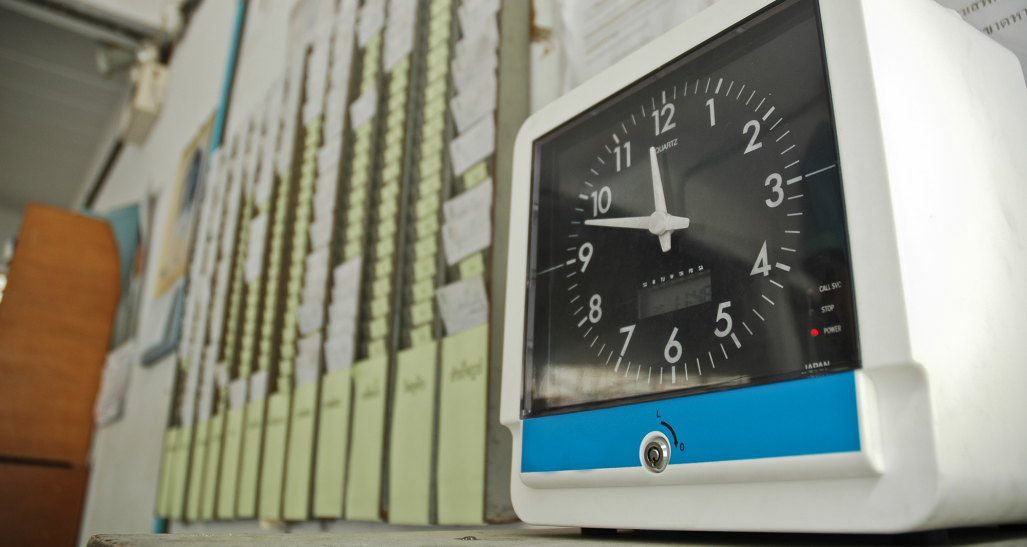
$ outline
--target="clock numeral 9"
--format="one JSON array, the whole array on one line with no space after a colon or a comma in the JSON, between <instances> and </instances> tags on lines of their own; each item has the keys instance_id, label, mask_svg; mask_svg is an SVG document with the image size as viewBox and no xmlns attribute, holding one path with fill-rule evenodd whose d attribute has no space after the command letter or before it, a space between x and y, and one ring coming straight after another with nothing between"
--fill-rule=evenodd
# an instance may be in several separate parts
<instances>
[{"instance_id":1,"label":"clock numeral 9","mask_svg":"<svg viewBox=\"0 0 1027 547\"><path fill-rule=\"evenodd\" d=\"M731 305L730 301L719 304L717 314L716 323L719 323L724 320L727 323L723 329L717 328L713 333L718 337L725 337L729 335L732 329L733 325L731 316L725 312L726 308L730 307Z\"/></svg>"},{"instance_id":2,"label":"clock numeral 9","mask_svg":"<svg viewBox=\"0 0 1027 547\"><path fill-rule=\"evenodd\" d=\"M655 135L659 135L668 131L676 127L676 123L672 122L672 119L675 112L675 108L673 103L668 103L658 110L653 110L651 115L654 119L655 125ZM660 115L662 115L666 117L661 131L660 122Z\"/></svg>"},{"instance_id":3,"label":"clock numeral 9","mask_svg":"<svg viewBox=\"0 0 1027 547\"><path fill-rule=\"evenodd\" d=\"M612 193L608 186L604 186L600 191L591 193L591 198L593 201L593 216L597 217L599 213L607 213L612 205ZM604 203L604 197L605 199L605 206Z\"/></svg>"},{"instance_id":4,"label":"clock numeral 9","mask_svg":"<svg viewBox=\"0 0 1027 547\"><path fill-rule=\"evenodd\" d=\"M667 344L665 347L664 355L667 362L672 364L677 362L681 359L683 351L681 343L674 339L678 332L678 328L674 328L671 334Z\"/></svg>"},{"instance_id":5,"label":"clock numeral 9","mask_svg":"<svg viewBox=\"0 0 1027 547\"><path fill-rule=\"evenodd\" d=\"M588 266L593 255L593 247L591 243L586 242L579 247L578 257L582 264L581 272L585 272L585 271Z\"/></svg>"},{"instance_id":6,"label":"clock numeral 9","mask_svg":"<svg viewBox=\"0 0 1027 547\"><path fill-rule=\"evenodd\" d=\"M603 302L599 294L593 294L589 302L590 308L588 318L592 324L599 322L602 316L601 303Z\"/></svg>"},{"instance_id":7,"label":"clock numeral 9","mask_svg":"<svg viewBox=\"0 0 1027 547\"><path fill-rule=\"evenodd\" d=\"M773 183L772 190L777 198L773 200L770 199L764 200L768 207L773 208L778 206L783 202L784 196L783 190L781 188L783 180L780 174L774 173L767 178L765 182L765 186L771 186Z\"/></svg>"},{"instance_id":8,"label":"clock numeral 9","mask_svg":"<svg viewBox=\"0 0 1027 547\"><path fill-rule=\"evenodd\" d=\"M631 153L630 141L626 141L622 146L616 147L614 151L616 158L616 171L619 172L621 171L621 149L624 148L624 155L626 162L626 167L631 167L631 162L630 151Z\"/></svg>"}]
</instances>

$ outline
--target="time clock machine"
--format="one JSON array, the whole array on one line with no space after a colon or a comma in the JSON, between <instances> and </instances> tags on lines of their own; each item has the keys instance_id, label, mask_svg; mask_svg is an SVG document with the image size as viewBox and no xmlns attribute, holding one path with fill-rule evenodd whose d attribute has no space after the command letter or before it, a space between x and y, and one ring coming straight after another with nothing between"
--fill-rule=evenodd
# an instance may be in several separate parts
<instances>
[{"instance_id":1,"label":"time clock machine","mask_svg":"<svg viewBox=\"0 0 1027 547\"><path fill-rule=\"evenodd\" d=\"M1027 91L1017 58L932 1L732 0L718 3L527 119L515 144L500 420L513 432L512 502L520 518L533 524L620 528L893 533L1027 520L1027 297Z\"/></svg>"}]
</instances>

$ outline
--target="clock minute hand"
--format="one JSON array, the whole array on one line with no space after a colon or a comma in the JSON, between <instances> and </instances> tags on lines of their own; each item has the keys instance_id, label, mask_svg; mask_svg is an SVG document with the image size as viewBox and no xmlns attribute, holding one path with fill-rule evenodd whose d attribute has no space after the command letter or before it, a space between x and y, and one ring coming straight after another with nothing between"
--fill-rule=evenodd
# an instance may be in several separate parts
<instances>
[{"instance_id":1,"label":"clock minute hand","mask_svg":"<svg viewBox=\"0 0 1027 547\"><path fill-rule=\"evenodd\" d=\"M666 213L667 209L662 180L657 159L656 147L649 147L650 158L655 206L655 211Z\"/></svg>"}]
</instances>

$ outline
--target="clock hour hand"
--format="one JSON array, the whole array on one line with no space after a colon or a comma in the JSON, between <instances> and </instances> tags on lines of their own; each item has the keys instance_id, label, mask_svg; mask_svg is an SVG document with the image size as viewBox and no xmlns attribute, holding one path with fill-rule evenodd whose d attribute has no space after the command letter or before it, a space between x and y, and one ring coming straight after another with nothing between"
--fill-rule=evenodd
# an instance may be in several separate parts
<instances>
[{"instance_id":1,"label":"clock hour hand","mask_svg":"<svg viewBox=\"0 0 1027 547\"><path fill-rule=\"evenodd\" d=\"M595 219L586 220L585 225L620 228L639 229L649 230L650 217L625 217L623 218Z\"/></svg>"},{"instance_id":2,"label":"clock hour hand","mask_svg":"<svg viewBox=\"0 0 1027 547\"><path fill-rule=\"evenodd\" d=\"M657 236L677 230L688 228L690 222L688 218L674 216L654 211L653 215L645 217L629 217L602 219L592 219L584 221L584 225L647 230Z\"/></svg>"}]
</instances>

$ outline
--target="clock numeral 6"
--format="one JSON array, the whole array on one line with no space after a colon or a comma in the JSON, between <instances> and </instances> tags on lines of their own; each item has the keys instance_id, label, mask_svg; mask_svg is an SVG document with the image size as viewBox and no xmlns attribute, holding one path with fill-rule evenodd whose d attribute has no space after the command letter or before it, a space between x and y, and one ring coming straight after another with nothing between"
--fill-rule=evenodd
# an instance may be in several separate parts
<instances>
[{"instance_id":1,"label":"clock numeral 6","mask_svg":"<svg viewBox=\"0 0 1027 547\"><path fill-rule=\"evenodd\" d=\"M681 343L674 339L678 332L678 328L674 328L671 334L667 344L665 347L664 355L667 362L672 364L677 362L681 359L683 351Z\"/></svg>"},{"instance_id":2,"label":"clock numeral 6","mask_svg":"<svg viewBox=\"0 0 1027 547\"><path fill-rule=\"evenodd\" d=\"M581 272L585 272L585 271L588 266L593 255L593 247L591 243L587 242L581 245L578 253L578 257L582 264Z\"/></svg>"},{"instance_id":3,"label":"clock numeral 6","mask_svg":"<svg viewBox=\"0 0 1027 547\"><path fill-rule=\"evenodd\" d=\"M588 319L592 324L599 322L602 316L601 303L603 302L599 294L593 294L590 300L590 310L588 314Z\"/></svg>"},{"instance_id":4,"label":"clock numeral 6","mask_svg":"<svg viewBox=\"0 0 1027 547\"><path fill-rule=\"evenodd\" d=\"M733 325L731 316L725 312L726 308L730 307L731 305L730 301L719 304L716 319L716 323L719 323L724 320L727 323L723 329L717 328L713 333L718 337L725 337L729 335L732 329Z\"/></svg>"}]
</instances>

